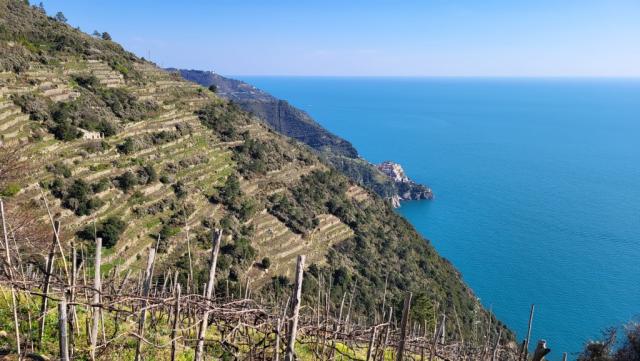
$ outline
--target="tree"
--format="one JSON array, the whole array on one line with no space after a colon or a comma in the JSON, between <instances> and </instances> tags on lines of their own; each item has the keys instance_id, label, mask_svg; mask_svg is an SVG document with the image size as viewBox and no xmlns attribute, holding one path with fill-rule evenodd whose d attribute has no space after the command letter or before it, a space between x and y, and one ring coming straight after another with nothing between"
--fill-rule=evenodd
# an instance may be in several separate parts
<instances>
[{"instance_id":1,"label":"tree","mask_svg":"<svg viewBox=\"0 0 640 361\"><path fill-rule=\"evenodd\" d=\"M172 187L174 192L177 198L181 199L182 198L186 197L188 193L186 186L182 181L179 181L172 185Z\"/></svg>"},{"instance_id":2,"label":"tree","mask_svg":"<svg viewBox=\"0 0 640 361\"><path fill-rule=\"evenodd\" d=\"M431 299L426 293L420 292L415 297L411 308L412 320L416 321L422 325L425 321L429 322L433 320L435 312L433 301Z\"/></svg>"},{"instance_id":3,"label":"tree","mask_svg":"<svg viewBox=\"0 0 640 361\"><path fill-rule=\"evenodd\" d=\"M92 34L95 37L101 37L101 33L97 30L94 30Z\"/></svg>"},{"instance_id":4,"label":"tree","mask_svg":"<svg viewBox=\"0 0 640 361\"><path fill-rule=\"evenodd\" d=\"M124 142L120 144L119 143L116 147L119 153L123 154L127 154L127 155L132 153L136 150L136 146L134 141L133 139L129 137L130 138L126 138Z\"/></svg>"},{"instance_id":5,"label":"tree","mask_svg":"<svg viewBox=\"0 0 640 361\"><path fill-rule=\"evenodd\" d=\"M77 231L77 236L88 241L93 241L95 237L102 237L102 246L109 248L116 244L126 227L126 223L116 216L111 216L94 226L93 224L88 225L78 232Z\"/></svg>"},{"instance_id":6,"label":"tree","mask_svg":"<svg viewBox=\"0 0 640 361\"><path fill-rule=\"evenodd\" d=\"M217 91L217 86L214 84L210 85L208 88L211 92L216 93Z\"/></svg>"},{"instance_id":7,"label":"tree","mask_svg":"<svg viewBox=\"0 0 640 361\"><path fill-rule=\"evenodd\" d=\"M103 40L111 41L112 39L112 38L108 32L103 32L101 36Z\"/></svg>"},{"instance_id":8,"label":"tree","mask_svg":"<svg viewBox=\"0 0 640 361\"><path fill-rule=\"evenodd\" d=\"M133 172L129 171L126 171L126 172L116 178L119 188L125 193L132 189L134 186L138 184L138 180L136 176Z\"/></svg>"},{"instance_id":9,"label":"tree","mask_svg":"<svg viewBox=\"0 0 640 361\"><path fill-rule=\"evenodd\" d=\"M43 2L40 2L37 8L42 14L46 14L46 10L45 10Z\"/></svg>"},{"instance_id":10,"label":"tree","mask_svg":"<svg viewBox=\"0 0 640 361\"><path fill-rule=\"evenodd\" d=\"M61 11L60 11L58 12L57 12L54 18L58 21L64 23L68 22L67 21L67 19Z\"/></svg>"}]
</instances>

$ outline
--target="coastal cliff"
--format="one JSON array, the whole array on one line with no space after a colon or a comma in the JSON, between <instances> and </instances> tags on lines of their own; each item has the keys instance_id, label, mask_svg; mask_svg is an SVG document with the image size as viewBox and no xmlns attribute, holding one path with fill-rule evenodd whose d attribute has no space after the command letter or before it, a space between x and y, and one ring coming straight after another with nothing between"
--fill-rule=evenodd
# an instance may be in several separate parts
<instances>
[{"instance_id":1,"label":"coastal cliff","mask_svg":"<svg viewBox=\"0 0 640 361\"><path fill-rule=\"evenodd\" d=\"M400 207L400 201L409 200L430 200L435 198L431 189L410 179L406 174L402 166L396 162L386 161L376 167L393 182L397 190L397 194L391 197L393 207Z\"/></svg>"},{"instance_id":2,"label":"coastal cliff","mask_svg":"<svg viewBox=\"0 0 640 361\"><path fill-rule=\"evenodd\" d=\"M360 185L391 201L394 207L400 207L400 201L433 199L433 194L430 188L409 179L401 180L389 175L379 167L360 157L357 151L350 142L328 131L319 124L306 112L293 106L284 100L278 99L270 94L252 85L242 81L225 77L210 71L177 69L169 67L169 71L177 72L185 79L215 90L216 94L231 101L242 109L256 115L269 125L272 129L282 134L293 138L309 146L334 167L346 174ZM402 166L398 165L404 175Z\"/></svg>"}]
</instances>

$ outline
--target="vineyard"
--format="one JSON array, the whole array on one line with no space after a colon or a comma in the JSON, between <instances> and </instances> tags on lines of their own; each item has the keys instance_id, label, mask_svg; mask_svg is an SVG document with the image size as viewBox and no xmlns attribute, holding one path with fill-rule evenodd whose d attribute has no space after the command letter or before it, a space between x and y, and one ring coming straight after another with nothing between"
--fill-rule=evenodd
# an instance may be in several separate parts
<instances>
[{"instance_id":1,"label":"vineyard","mask_svg":"<svg viewBox=\"0 0 640 361\"><path fill-rule=\"evenodd\" d=\"M33 359L90 360L124 359L143 360L198 360L213 359L280 360L506 360L525 359L527 355L518 355L513 348L500 343L500 335L479 345L463 340L445 340L445 327L459 327L455 320L448 321L442 314L433 329L410 320L412 293L406 293L401 319L395 319L392 307L386 304L386 289L381 290L381 310L372 310L378 322L369 324L352 314L353 293L358 289L355 283L349 292L344 292L339 308L333 308L330 300L330 288L319 288L314 303L302 304L301 292L305 275L305 255L297 256L295 283L271 299L254 299L248 278L245 288L234 294L227 288L220 294L215 289L216 270L223 230L216 230L212 235L207 284L195 285L186 274L187 283L180 282L182 269L157 275L155 268L157 249L150 246L147 251L146 268L138 273L113 269L108 274L102 275L102 240L96 237L93 255L88 256L88 250L72 243L68 249L60 238L60 223L51 219L52 242L49 246L45 270L24 263L15 247L22 241L11 236L12 221L5 216L4 204L0 203L2 213L3 259L1 318L11 323L4 328L4 337L10 339L11 348L3 351L8 359L29 358ZM548 351L542 340L532 359L539 360Z\"/></svg>"}]
</instances>

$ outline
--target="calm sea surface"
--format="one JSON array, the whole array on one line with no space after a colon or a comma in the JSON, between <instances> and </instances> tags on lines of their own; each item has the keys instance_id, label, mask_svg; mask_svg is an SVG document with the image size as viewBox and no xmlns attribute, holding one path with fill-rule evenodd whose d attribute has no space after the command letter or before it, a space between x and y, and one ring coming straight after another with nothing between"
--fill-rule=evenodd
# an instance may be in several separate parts
<instances>
[{"instance_id":1,"label":"calm sea surface","mask_svg":"<svg viewBox=\"0 0 640 361\"><path fill-rule=\"evenodd\" d=\"M525 333L530 303L536 303L533 339L546 338L553 351L550 358L557 361L563 351L578 352L585 341L598 336L601 330L609 326L622 324L640 313L640 80L502 79L256 77L241 78L307 111L323 126L352 142L364 157L375 162L390 160L400 162L411 177L432 187L436 194L436 200L404 203L399 211L426 237L431 240L441 254L453 262L484 304L489 307L522 338Z\"/></svg>"}]
</instances>

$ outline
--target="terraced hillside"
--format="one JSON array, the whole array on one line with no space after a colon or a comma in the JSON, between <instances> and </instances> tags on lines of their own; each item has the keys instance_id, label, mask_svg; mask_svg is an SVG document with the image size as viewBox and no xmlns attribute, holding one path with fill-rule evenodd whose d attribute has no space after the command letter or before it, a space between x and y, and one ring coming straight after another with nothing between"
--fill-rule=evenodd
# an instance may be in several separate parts
<instances>
[{"instance_id":1,"label":"terraced hillside","mask_svg":"<svg viewBox=\"0 0 640 361\"><path fill-rule=\"evenodd\" d=\"M309 267L304 293L312 298L320 278L331 281L333 303L339 304L344 292L355 288L353 311L372 318L382 304L381 294L387 284L386 302L400 305L403 291L412 290L423 300L458 321L459 327L451 327L448 332L472 335L474 327L491 325L493 333L503 326L484 310L455 269L380 197L358 186L321 159L306 146L272 131L267 125L206 89L189 82L123 50L118 44L84 34L18 1L0 0L0 136L3 153L21 155L0 165L0 189L11 211L28 210L31 217L43 224L48 219L43 196L61 222L64 242L77 241L89 254L94 236L103 237L105 272L142 269L144 249L157 242L160 251L157 275L175 269L189 270L190 284L202 285L212 228L220 227L226 232L218 267L220 287L236 292L248 282L254 291L269 296L288 283L297 254L307 254ZM44 247L32 246L49 242L51 235L46 233L29 245L22 245L22 254L34 264L42 264ZM415 310L418 321L433 322L432 308L425 307L423 314ZM9 171L19 166L20 172Z\"/></svg>"},{"instance_id":2,"label":"terraced hillside","mask_svg":"<svg viewBox=\"0 0 640 361\"><path fill-rule=\"evenodd\" d=\"M379 170L377 166L363 159L349 141L341 138L325 129L304 111L295 107L284 100L278 99L264 91L242 81L224 77L211 71L191 70L170 68L166 70L178 73L186 79L206 87L214 87L217 94L224 98L232 101L242 109L258 116L277 132L300 141L315 150L326 162L346 175L356 183L373 191L384 198L393 199L399 207L399 200L418 200L433 199L433 194L430 188L412 181L408 182L401 182L395 181Z\"/></svg>"}]
</instances>

